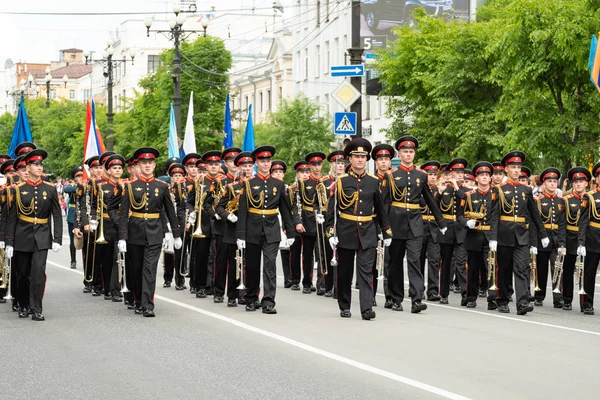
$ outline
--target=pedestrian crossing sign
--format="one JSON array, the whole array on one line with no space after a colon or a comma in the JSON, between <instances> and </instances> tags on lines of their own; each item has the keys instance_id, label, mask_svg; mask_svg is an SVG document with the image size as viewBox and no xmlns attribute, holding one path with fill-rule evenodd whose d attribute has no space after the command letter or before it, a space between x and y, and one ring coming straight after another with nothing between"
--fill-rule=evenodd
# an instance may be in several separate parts
<instances>
[{"instance_id":1,"label":"pedestrian crossing sign","mask_svg":"<svg viewBox=\"0 0 600 400\"><path fill-rule=\"evenodd\" d=\"M356 135L356 130L357 114L354 112L336 112L334 115L334 134L352 135Z\"/></svg>"}]
</instances>

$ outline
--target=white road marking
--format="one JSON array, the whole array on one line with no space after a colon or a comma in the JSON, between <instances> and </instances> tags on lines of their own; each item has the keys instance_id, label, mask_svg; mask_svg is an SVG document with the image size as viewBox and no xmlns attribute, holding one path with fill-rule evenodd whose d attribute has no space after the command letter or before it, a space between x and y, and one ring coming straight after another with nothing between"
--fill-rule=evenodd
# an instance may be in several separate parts
<instances>
[{"instance_id":1,"label":"white road marking","mask_svg":"<svg viewBox=\"0 0 600 400\"><path fill-rule=\"evenodd\" d=\"M243 329L256 333L309 352L356 368L415 388L434 394L447 399L458 400L471 400L467 397L456 394L416 380L374 367L364 363L324 350L318 348L272 332L247 324L234 319L193 306L170 298L155 294L155 298L172 304L236 326ZM84 273L51 261L47 261L47 263L59 268L82 275Z\"/></svg>"}]
</instances>

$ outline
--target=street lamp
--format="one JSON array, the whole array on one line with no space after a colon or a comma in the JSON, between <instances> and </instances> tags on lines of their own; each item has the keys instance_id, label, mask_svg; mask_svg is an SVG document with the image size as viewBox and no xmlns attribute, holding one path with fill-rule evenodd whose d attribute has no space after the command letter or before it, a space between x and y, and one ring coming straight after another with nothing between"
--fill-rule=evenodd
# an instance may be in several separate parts
<instances>
[{"instance_id":1,"label":"street lamp","mask_svg":"<svg viewBox=\"0 0 600 400\"><path fill-rule=\"evenodd\" d=\"M46 92L46 108L50 108L50 96L51 86L58 87L62 86L60 85L51 85L52 80L53 78L51 74L51 70L49 66L45 70L46 75L44 79L45 80ZM63 84L66 89L67 85L69 79L67 74L65 74L62 78Z\"/></svg>"},{"instance_id":2,"label":"street lamp","mask_svg":"<svg viewBox=\"0 0 600 400\"><path fill-rule=\"evenodd\" d=\"M125 63L129 60L125 59L114 59L113 56L115 52L114 43L116 42L110 37L107 41L107 47L103 55L103 59L97 60L92 60L92 56L91 52L86 50L83 54L85 58L86 65L90 62L96 62L101 63L104 67L104 75L107 79L107 93L108 99L107 104L108 108L107 117L107 122L108 126L106 131L107 149L109 151L113 151L114 146L113 129L112 129L114 120L113 103L113 70L118 63ZM130 48L127 52L133 66L134 60L136 53L135 49Z\"/></svg>"},{"instance_id":3,"label":"street lamp","mask_svg":"<svg viewBox=\"0 0 600 400\"><path fill-rule=\"evenodd\" d=\"M169 30L151 30L153 22L152 18L147 18L143 21L147 31L147 37L151 36L149 32L162 33L171 41L173 41L175 53L174 55L172 76L174 84L173 104L176 124L177 136L182 139L181 110L181 103L182 103L180 83L181 66L180 43L193 33L197 34L203 32L204 37L206 37L206 33L209 22L208 14L201 21L201 25L204 31L194 30L183 30L183 25L186 20L185 16L182 12L180 3L176 2L172 5L175 18L168 21ZM193 12L192 10L190 5L190 11Z\"/></svg>"}]
</instances>

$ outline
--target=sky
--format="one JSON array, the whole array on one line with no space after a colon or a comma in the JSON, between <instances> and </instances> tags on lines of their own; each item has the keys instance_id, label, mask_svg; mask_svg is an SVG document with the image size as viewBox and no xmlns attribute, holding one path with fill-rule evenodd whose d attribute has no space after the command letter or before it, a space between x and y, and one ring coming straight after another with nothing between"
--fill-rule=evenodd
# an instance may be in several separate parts
<instances>
[{"instance_id":1,"label":"sky","mask_svg":"<svg viewBox=\"0 0 600 400\"><path fill-rule=\"evenodd\" d=\"M0 70L4 69L5 60L9 58L16 62L20 61L46 63L59 58L59 50L70 48L100 51L104 48L110 32L115 30L123 20L142 19L153 16L160 20L172 15L172 4L174 0L102 0L98 1L80 0L31 0L18 2L2 0L0 7L0 36L2 43L0 47ZM228 10L241 10L248 11L254 7L271 7L273 0L196 0L198 11L209 10L211 6L215 6L216 12ZM139 15L96 15L90 16L74 15L21 15L7 14L8 12L31 13L118 13L135 12ZM292 0L279 0L284 4ZM145 27L140 22L140 30Z\"/></svg>"}]
</instances>

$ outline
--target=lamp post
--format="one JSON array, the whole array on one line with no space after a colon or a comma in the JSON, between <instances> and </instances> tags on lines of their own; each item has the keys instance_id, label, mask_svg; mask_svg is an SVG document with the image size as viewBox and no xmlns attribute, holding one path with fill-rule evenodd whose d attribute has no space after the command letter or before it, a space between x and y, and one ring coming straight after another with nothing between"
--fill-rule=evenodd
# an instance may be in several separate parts
<instances>
[{"instance_id":1,"label":"lamp post","mask_svg":"<svg viewBox=\"0 0 600 400\"><path fill-rule=\"evenodd\" d=\"M180 80L181 68L180 45L190 34L197 33L202 33L206 38L206 33L209 22L209 18L203 18L201 21L202 31L194 30L184 30L183 25L187 19L181 11L181 4L176 2L173 5L173 11L175 15L175 19L169 21L169 30L151 30L152 22L152 18L146 18L144 21L147 31L147 37L149 37L150 32L161 33L174 43L174 54L172 78L174 85L173 104L176 124L177 136L182 139L181 110L182 99L181 96Z\"/></svg>"},{"instance_id":2,"label":"lamp post","mask_svg":"<svg viewBox=\"0 0 600 400\"><path fill-rule=\"evenodd\" d=\"M113 151L114 147L113 126L114 121L113 102L113 87L114 83L113 78L113 69L117 63L126 63L128 59L114 59L113 57L115 50L113 46L114 42L110 37L107 41L107 48L103 55L103 59L97 60L92 60L92 56L91 52L86 50L83 54L87 64L90 62L98 62L104 64L104 75L107 79L107 104L108 108L107 117L107 122L108 126L106 131L107 149L109 151ZM132 48L127 51L133 66L136 53L135 49Z\"/></svg>"},{"instance_id":3,"label":"lamp post","mask_svg":"<svg viewBox=\"0 0 600 400\"><path fill-rule=\"evenodd\" d=\"M44 79L45 79L46 91L46 108L50 108L50 91L52 86L57 87L61 86L59 85L51 85L52 80L53 78L51 74L51 70L50 67L46 67L45 71L46 75ZM66 73L62 78L63 83L65 88L66 88L69 79Z\"/></svg>"}]
</instances>

